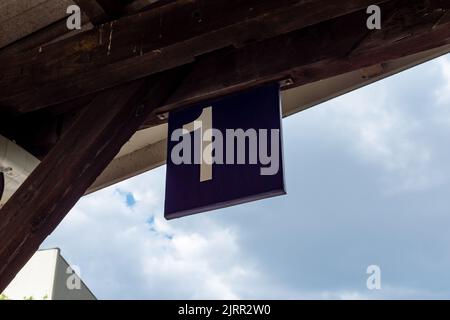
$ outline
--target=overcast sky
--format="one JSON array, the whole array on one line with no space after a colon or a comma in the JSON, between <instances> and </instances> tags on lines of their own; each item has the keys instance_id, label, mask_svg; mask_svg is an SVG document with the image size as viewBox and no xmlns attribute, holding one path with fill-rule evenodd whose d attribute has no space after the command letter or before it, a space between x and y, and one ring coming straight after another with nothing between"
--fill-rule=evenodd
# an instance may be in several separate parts
<instances>
[{"instance_id":1,"label":"overcast sky","mask_svg":"<svg viewBox=\"0 0 450 320\"><path fill-rule=\"evenodd\" d=\"M450 298L450 55L443 57L292 116L283 121L285 162L288 195L170 221L163 219L165 166L83 198L41 247L60 247L66 260L80 268L82 277L99 299L211 299L234 298L252 299L367 298ZM381 269L381 290L368 291L366 267L377 264Z\"/></svg>"}]
</instances>

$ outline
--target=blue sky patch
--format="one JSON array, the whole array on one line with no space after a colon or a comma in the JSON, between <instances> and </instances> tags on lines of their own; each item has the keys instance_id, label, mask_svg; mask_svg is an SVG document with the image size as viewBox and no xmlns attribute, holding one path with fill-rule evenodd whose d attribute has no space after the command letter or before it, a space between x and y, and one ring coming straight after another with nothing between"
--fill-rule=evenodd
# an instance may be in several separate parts
<instances>
[{"instance_id":1,"label":"blue sky patch","mask_svg":"<svg viewBox=\"0 0 450 320\"><path fill-rule=\"evenodd\" d=\"M136 201L132 192L122 191L124 190L117 189L117 192L123 197L124 197L126 203L128 207L133 207L136 203Z\"/></svg>"}]
</instances>

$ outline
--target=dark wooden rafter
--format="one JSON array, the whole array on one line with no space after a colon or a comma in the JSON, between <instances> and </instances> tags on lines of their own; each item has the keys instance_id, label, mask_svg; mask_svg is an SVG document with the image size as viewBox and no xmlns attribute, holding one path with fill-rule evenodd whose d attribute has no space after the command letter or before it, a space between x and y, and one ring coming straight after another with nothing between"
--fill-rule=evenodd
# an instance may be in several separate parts
<instances>
[{"instance_id":1,"label":"dark wooden rafter","mask_svg":"<svg viewBox=\"0 0 450 320\"><path fill-rule=\"evenodd\" d=\"M400 6L399 2L383 6L383 30L368 32L364 23L367 16L364 10L270 39L251 44L239 49L228 48L198 58L186 79L165 105L157 109L140 128L149 127L166 122L156 117L161 113L183 106L271 81L290 79L294 82L291 86L298 86L328 78L344 73L393 60L448 44L450 36L450 24L441 18L446 12L429 8L419 13L410 3ZM3 134L14 139L41 158L55 140L55 130L45 139L40 137L38 145L35 138L40 136L26 134L28 128L33 128L33 122L25 121L28 117L34 119L41 118L60 123L63 119L61 130L66 130L73 117L70 111L75 110L89 102L93 95L89 95L78 99L42 110L43 116L40 111L22 116L16 121L9 120L2 128L11 128L11 134ZM56 126L45 125L45 131ZM33 132L40 133L39 128L34 128ZM414 25L414 31L409 27Z\"/></svg>"},{"instance_id":2,"label":"dark wooden rafter","mask_svg":"<svg viewBox=\"0 0 450 320\"><path fill-rule=\"evenodd\" d=\"M58 225L73 206L100 174L153 110L164 102L173 91L183 74L184 70L174 70L167 73L156 75L149 79L142 79L99 94L83 111L67 132L30 176L1 210L0 231L0 292L2 292L16 274L31 257L43 241Z\"/></svg>"},{"instance_id":3,"label":"dark wooden rafter","mask_svg":"<svg viewBox=\"0 0 450 320\"><path fill-rule=\"evenodd\" d=\"M3 110L15 113L24 113L65 101L145 76L191 62L199 55L232 45L242 46L250 41L261 40L321 22L325 20L366 8L369 4L387 2L370 0L353 0L340 3L333 0L302 1L294 0L249 0L245 1L229 0L202 1L198 0L181 0L171 4L112 22L53 45L30 51L20 55L0 59L0 88L4 93L0 99L0 106Z\"/></svg>"},{"instance_id":4,"label":"dark wooden rafter","mask_svg":"<svg viewBox=\"0 0 450 320\"><path fill-rule=\"evenodd\" d=\"M418 13L413 6L386 6L383 15L384 29L368 33L364 23L366 16L364 11L358 12L328 21L321 24L252 44L240 49L227 49L209 54L197 59L189 75L165 106L158 109L154 113L162 113L178 107L264 83L288 78L294 81L292 86L298 86L362 68L374 65L445 45L450 43L450 24L441 19L445 12L431 8ZM53 107L54 112L77 104L72 102ZM147 125L159 124L154 115L147 121ZM414 26L414 30L408 28L408 23Z\"/></svg>"},{"instance_id":5,"label":"dark wooden rafter","mask_svg":"<svg viewBox=\"0 0 450 320\"><path fill-rule=\"evenodd\" d=\"M100 25L109 21L117 19L124 15L125 11L125 5L132 1L116 0L73 0L80 8L82 12L86 14L93 25Z\"/></svg>"},{"instance_id":6,"label":"dark wooden rafter","mask_svg":"<svg viewBox=\"0 0 450 320\"><path fill-rule=\"evenodd\" d=\"M159 8L163 6L171 5L177 1L179 0L153 0L153 3L148 0L133 0L125 7L125 11L129 14L149 10L153 10L157 8Z\"/></svg>"},{"instance_id":7,"label":"dark wooden rafter","mask_svg":"<svg viewBox=\"0 0 450 320\"><path fill-rule=\"evenodd\" d=\"M257 43L251 44L239 50L225 50L199 58L185 81L164 107L156 111L161 113L185 105L237 91L267 82L288 79L293 81L292 87L299 86L399 58L450 44L450 21L445 21L441 18L449 11L450 3L446 3L446 10L441 9L445 6L439 1L433 5L426 6L427 1L399 1L383 6L383 19L386 23L382 29L368 32L364 22L367 17L364 11L358 12L297 31ZM148 123L155 122L154 116ZM417 11L414 4L422 9Z\"/></svg>"}]
</instances>

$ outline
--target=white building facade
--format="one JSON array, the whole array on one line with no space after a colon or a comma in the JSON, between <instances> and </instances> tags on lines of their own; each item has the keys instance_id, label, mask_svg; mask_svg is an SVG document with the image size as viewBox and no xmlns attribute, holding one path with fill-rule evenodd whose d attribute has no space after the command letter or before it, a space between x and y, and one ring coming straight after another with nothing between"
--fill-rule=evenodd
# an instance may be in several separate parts
<instances>
[{"instance_id":1,"label":"white building facade","mask_svg":"<svg viewBox=\"0 0 450 320\"><path fill-rule=\"evenodd\" d=\"M38 250L28 262L16 276L3 293L3 297L8 299L15 300L33 299L34 300L97 300L94 295L80 278L77 272L76 268L72 268L60 254L60 249Z\"/></svg>"}]
</instances>

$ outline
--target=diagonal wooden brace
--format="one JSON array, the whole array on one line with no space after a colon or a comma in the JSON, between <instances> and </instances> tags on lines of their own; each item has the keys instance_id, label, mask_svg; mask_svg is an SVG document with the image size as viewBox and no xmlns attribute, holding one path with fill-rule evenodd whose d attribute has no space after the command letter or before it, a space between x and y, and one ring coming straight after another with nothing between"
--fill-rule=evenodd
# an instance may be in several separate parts
<instances>
[{"instance_id":1,"label":"diagonal wooden brace","mask_svg":"<svg viewBox=\"0 0 450 320\"><path fill-rule=\"evenodd\" d=\"M120 87L99 93L93 101L85 107L72 126L0 211L0 292L2 292L14 277L31 257L45 239L57 226L119 151L154 110L163 104L177 86L184 73L184 69L179 69L127 84Z\"/></svg>"}]
</instances>

